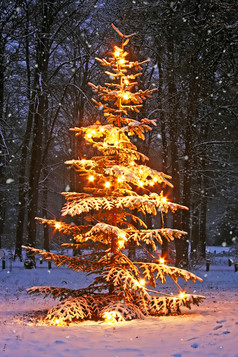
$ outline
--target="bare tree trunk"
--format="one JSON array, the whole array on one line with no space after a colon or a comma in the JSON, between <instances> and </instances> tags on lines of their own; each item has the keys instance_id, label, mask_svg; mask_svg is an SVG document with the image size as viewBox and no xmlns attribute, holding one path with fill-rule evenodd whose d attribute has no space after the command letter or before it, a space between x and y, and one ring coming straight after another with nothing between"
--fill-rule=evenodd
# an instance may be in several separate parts
<instances>
[{"instance_id":1,"label":"bare tree trunk","mask_svg":"<svg viewBox=\"0 0 238 357\"><path fill-rule=\"evenodd\" d=\"M206 256L206 233L207 213L207 192L206 192L208 184L208 180L207 177L203 176L202 181L202 192L203 192L201 205L200 218L200 231L199 250L199 255L203 258L207 257Z\"/></svg>"},{"instance_id":2,"label":"bare tree trunk","mask_svg":"<svg viewBox=\"0 0 238 357\"><path fill-rule=\"evenodd\" d=\"M3 39L2 33L0 33L0 147L1 151L0 172L0 203L1 201L0 208L0 249L2 246L2 236L4 227L4 223L5 213L6 207L4 201L5 197L3 188L5 183L4 178L5 155L6 155L5 148L3 127L2 122L3 124L3 118L4 96L4 78L5 68L4 61L5 43Z\"/></svg>"},{"instance_id":3,"label":"bare tree trunk","mask_svg":"<svg viewBox=\"0 0 238 357\"><path fill-rule=\"evenodd\" d=\"M167 134L168 125L166 119L166 118L162 104L161 94L163 91L164 78L161 64L160 59L157 59L157 64L159 72L159 79L158 94L158 98L157 103L159 111L160 125L162 144L162 171L166 173L168 169L168 159L169 151L168 153L169 145ZM162 240L163 240L162 249L161 255L164 257L168 257L168 241L167 239L163 237ZM164 217L164 223L166 227L166 217ZM159 51L163 50L160 47Z\"/></svg>"},{"instance_id":4,"label":"bare tree trunk","mask_svg":"<svg viewBox=\"0 0 238 357\"><path fill-rule=\"evenodd\" d=\"M168 84L169 121L170 148L171 156L171 165L173 189L173 198L175 202L179 203L181 198L180 191L180 169L179 165L178 142L178 101L174 75L175 62L174 59L174 45L172 36L170 35L167 40L167 46L168 64L167 68ZM175 239L176 257L176 266L185 266L188 264L187 249L187 245L186 238ZM182 229L181 218L181 213L179 210L174 213L173 218L173 224L174 228L178 229Z\"/></svg>"},{"instance_id":5,"label":"bare tree trunk","mask_svg":"<svg viewBox=\"0 0 238 357\"><path fill-rule=\"evenodd\" d=\"M35 108L33 130L33 137L29 175L29 199L28 222L27 228L28 234L27 241L28 239L28 245L34 247L36 242L36 223L35 218L37 214L39 191L39 182L42 168L43 140L44 121L48 108L47 92L45 87L47 82L50 42L49 37L45 34L50 34L50 30L53 19L53 7L52 9L53 2L42 4L43 21L37 44L37 67L35 73L35 77L37 85L36 91L35 102L36 103Z\"/></svg>"}]
</instances>

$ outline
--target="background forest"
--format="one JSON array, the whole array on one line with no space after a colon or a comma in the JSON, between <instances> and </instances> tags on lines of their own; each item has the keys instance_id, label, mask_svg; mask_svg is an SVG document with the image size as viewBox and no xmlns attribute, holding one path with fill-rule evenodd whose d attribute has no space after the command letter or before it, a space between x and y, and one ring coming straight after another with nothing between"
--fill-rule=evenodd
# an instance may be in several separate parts
<instances>
[{"instance_id":1,"label":"background forest","mask_svg":"<svg viewBox=\"0 0 238 357\"><path fill-rule=\"evenodd\" d=\"M136 33L127 49L129 59L141 61L150 59L139 79L141 88L159 89L144 105L140 116L157 120L157 125L147 136L145 141L135 142L139 149L150 158L149 166L172 176L173 190L164 192L173 200L189 207L189 211L179 212L168 218L176 227L189 233L185 239L176 241L177 260L204 257L206 244L232 245L238 238L238 192L237 177L238 169L237 138L237 43L238 35L237 6L235 0L185 0L177 1L155 0L80 0L17 0L13 1L0 1L0 214L0 247L14 249L16 257L21 257L21 244L48 249L55 234L46 227L38 226L34 217L38 216L50 219L59 218L64 199L60 191L80 191L77 173L65 169L64 161L74 158L83 158L87 153L84 143L75 139L69 128L92 124L101 117L90 99L95 95L87 82L104 83L105 77L94 56L106 57L113 45L118 43L117 35L111 26L111 22L126 34ZM157 226L156 220L148 215L147 226Z\"/></svg>"}]
</instances>

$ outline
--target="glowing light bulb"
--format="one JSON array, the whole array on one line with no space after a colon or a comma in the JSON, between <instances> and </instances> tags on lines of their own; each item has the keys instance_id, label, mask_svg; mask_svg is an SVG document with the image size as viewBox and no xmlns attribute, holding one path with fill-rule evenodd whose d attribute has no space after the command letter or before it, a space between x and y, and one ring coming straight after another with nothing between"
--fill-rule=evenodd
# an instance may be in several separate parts
<instances>
[{"instance_id":1,"label":"glowing light bulb","mask_svg":"<svg viewBox=\"0 0 238 357\"><path fill-rule=\"evenodd\" d=\"M87 138L91 138L92 136L91 132L90 134L89 132L87 135Z\"/></svg>"},{"instance_id":2,"label":"glowing light bulb","mask_svg":"<svg viewBox=\"0 0 238 357\"><path fill-rule=\"evenodd\" d=\"M55 223L55 227L56 229L60 229L61 228L61 224L62 223L59 222Z\"/></svg>"},{"instance_id":3,"label":"glowing light bulb","mask_svg":"<svg viewBox=\"0 0 238 357\"><path fill-rule=\"evenodd\" d=\"M185 292L180 292L179 296L180 298L184 298L186 294Z\"/></svg>"},{"instance_id":4,"label":"glowing light bulb","mask_svg":"<svg viewBox=\"0 0 238 357\"><path fill-rule=\"evenodd\" d=\"M60 322L60 320L59 319L55 319L55 323L57 326Z\"/></svg>"},{"instance_id":5,"label":"glowing light bulb","mask_svg":"<svg viewBox=\"0 0 238 357\"><path fill-rule=\"evenodd\" d=\"M167 202L167 198L166 197L162 197L161 200L162 203L166 203Z\"/></svg>"},{"instance_id":6,"label":"glowing light bulb","mask_svg":"<svg viewBox=\"0 0 238 357\"><path fill-rule=\"evenodd\" d=\"M115 323L117 322L116 318L116 314L113 310L112 312L104 312L103 317L106 323Z\"/></svg>"},{"instance_id":7,"label":"glowing light bulb","mask_svg":"<svg viewBox=\"0 0 238 357\"><path fill-rule=\"evenodd\" d=\"M85 164L86 162L85 158L84 160L83 158L81 161L82 164Z\"/></svg>"},{"instance_id":8,"label":"glowing light bulb","mask_svg":"<svg viewBox=\"0 0 238 357\"><path fill-rule=\"evenodd\" d=\"M121 238L124 239L126 238L126 236L124 232L121 232L120 235Z\"/></svg>"},{"instance_id":9,"label":"glowing light bulb","mask_svg":"<svg viewBox=\"0 0 238 357\"><path fill-rule=\"evenodd\" d=\"M89 181L92 182L94 181L94 176L92 175L91 174L88 178Z\"/></svg>"},{"instance_id":10,"label":"glowing light bulb","mask_svg":"<svg viewBox=\"0 0 238 357\"><path fill-rule=\"evenodd\" d=\"M131 161L130 164L132 167L134 165L134 161Z\"/></svg>"},{"instance_id":11,"label":"glowing light bulb","mask_svg":"<svg viewBox=\"0 0 238 357\"><path fill-rule=\"evenodd\" d=\"M165 263L165 259L161 257L159 260L160 265L161 264L164 264Z\"/></svg>"},{"instance_id":12,"label":"glowing light bulb","mask_svg":"<svg viewBox=\"0 0 238 357\"><path fill-rule=\"evenodd\" d=\"M153 186L154 184L153 180L152 182L151 180L149 183L150 186Z\"/></svg>"},{"instance_id":13,"label":"glowing light bulb","mask_svg":"<svg viewBox=\"0 0 238 357\"><path fill-rule=\"evenodd\" d=\"M138 183L139 187L142 187L144 185L143 181L139 180Z\"/></svg>"},{"instance_id":14,"label":"glowing light bulb","mask_svg":"<svg viewBox=\"0 0 238 357\"><path fill-rule=\"evenodd\" d=\"M123 95L123 99L128 100L130 97L128 93L124 93Z\"/></svg>"},{"instance_id":15,"label":"glowing light bulb","mask_svg":"<svg viewBox=\"0 0 238 357\"><path fill-rule=\"evenodd\" d=\"M107 145L106 141L105 143L104 141L103 146L106 147Z\"/></svg>"},{"instance_id":16,"label":"glowing light bulb","mask_svg":"<svg viewBox=\"0 0 238 357\"><path fill-rule=\"evenodd\" d=\"M119 183L123 181L122 177L119 177L117 180Z\"/></svg>"},{"instance_id":17,"label":"glowing light bulb","mask_svg":"<svg viewBox=\"0 0 238 357\"><path fill-rule=\"evenodd\" d=\"M139 172L141 175L143 171L142 170L141 168L139 171Z\"/></svg>"},{"instance_id":18,"label":"glowing light bulb","mask_svg":"<svg viewBox=\"0 0 238 357\"><path fill-rule=\"evenodd\" d=\"M140 279L139 284L142 286L146 285L145 284L145 280L144 279Z\"/></svg>"},{"instance_id":19,"label":"glowing light bulb","mask_svg":"<svg viewBox=\"0 0 238 357\"><path fill-rule=\"evenodd\" d=\"M114 142L115 146L118 144L118 141L116 141Z\"/></svg>"},{"instance_id":20,"label":"glowing light bulb","mask_svg":"<svg viewBox=\"0 0 238 357\"><path fill-rule=\"evenodd\" d=\"M96 131L94 130L92 130L91 134L94 135L96 134Z\"/></svg>"},{"instance_id":21,"label":"glowing light bulb","mask_svg":"<svg viewBox=\"0 0 238 357\"><path fill-rule=\"evenodd\" d=\"M103 126L102 128L101 126L100 131L103 132L104 130Z\"/></svg>"},{"instance_id":22,"label":"glowing light bulb","mask_svg":"<svg viewBox=\"0 0 238 357\"><path fill-rule=\"evenodd\" d=\"M129 80L125 79L124 82L124 84L129 85Z\"/></svg>"},{"instance_id":23,"label":"glowing light bulb","mask_svg":"<svg viewBox=\"0 0 238 357\"><path fill-rule=\"evenodd\" d=\"M112 185L111 184L108 180L105 184L105 187L108 188Z\"/></svg>"},{"instance_id":24,"label":"glowing light bulb","mask_svg":"<svg viewBox=\"0 0 238 357\"><path fill-rule=\"evenodd\" d=\"M119 57L120 55L120 53L117 49L114 53L115 58L116 57Z\"/></svg>"},{"instance_id":25,"label":"glowing light bulb","mask_svg":"<svg viewBox=\"0 0 238 357\"><path fill-rule=\"evenodd\" d=\"M118 240L118 244L119 248L123 248L124 246L125 241L123 240Z\"/></svg>"},{"instance_id":26,"label":"glowing light bulb","mask_svg":"<svg viewBox=\"0 0 238 357\"><path fill-rule=\"evenodd\" d=\"M125 59L121 58L119 61L119 64L122 65L125 63Z\"/></svg>"},{"instance_id":27,"label":"glowing light bulb","mask_svg":"<svg viewBox=\"0 0 238 357\"><path fill-rule=\"evenodd\" d=\"M157 182L157 177L154 177L153 180L153 182Z\"/></svg>"}]
</instances>

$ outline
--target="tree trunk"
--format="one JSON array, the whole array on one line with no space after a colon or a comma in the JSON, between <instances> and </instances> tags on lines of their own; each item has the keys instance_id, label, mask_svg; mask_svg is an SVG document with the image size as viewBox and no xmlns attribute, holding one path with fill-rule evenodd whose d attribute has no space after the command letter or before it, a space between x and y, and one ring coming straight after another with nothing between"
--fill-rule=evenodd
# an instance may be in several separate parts
<instances>
[{"instance_id":1,"label":"tree trunk","mask_svg":"<svg viewBox=\"0 0 238 357\"><path fill-rule=\"evenodd\" d=\"M35 104L36 102L35 108L33 130L33 137L29 175L29 198L28 221L27 229L28 233L28 245L33 246L34 248L36 241L36 223L35 218L37 214L38 207L39 187L39 183L42 165L43 141L44 120L48 109L48 104L46 87L48 72L48 68L50 44L49 37L45 35L50 33L50 29L53 19L53 7L52 9L53 2L51 2L42 4L43 21L41 30L37 44L37 67L35 73L35 77L37 85L36 89Z\"/></svg>"},{"instance_id":2,"label":"tree trunk","mask_svg":"<svg viewBox=\"0 0 238 357\"><path fill-rule=\"evenodd\" d=\"M173 198L176 203L180 203L180 174L178 148L178 101L174 75L175 62L174 59L174 48L173 37L170 35L167 39L167 44L168 62L167 69L168 93L169 115L169 128L170 142L172 181L174 186L173 189ZM176 257L176 266L186 266L188 262L187 251L187 245L186 238L175 239ZM174 213L173 218L173 226L177 229L181 229L181 213L179 210Z\"/></svg>"},{"instance_id":3,"label":"tree trunk","mask_svg":"<svg viewBox=\"0 0 238 357\"><path fill-rule=\"evenodd\" d=\"M5 149L6 149L4 140L4 133L0 125L0 147L1 153L0 158L1 156L0 167L0 203L1 201L0 210L0 249L2 246L2 238L4 227L4 223L5 213L6 207L4 201L5 199L4 190L3 188L5 184L4 180L4 176L5 156L6 154ZM4 62L5 42L4 44L2 33L0 33L0 124L3 123L3 119L4 99L4 79L5 67Z\"/></svg>"}]
</instances>

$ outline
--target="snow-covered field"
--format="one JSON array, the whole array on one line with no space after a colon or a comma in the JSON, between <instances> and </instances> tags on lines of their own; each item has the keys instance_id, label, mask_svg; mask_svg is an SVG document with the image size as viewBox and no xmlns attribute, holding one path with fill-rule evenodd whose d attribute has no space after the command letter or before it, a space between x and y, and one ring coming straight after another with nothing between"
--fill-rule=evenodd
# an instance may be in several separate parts
<instances>
[{"instance_id":1,"label":"snow-covered field","mask_svg":"<svg viewBox=\"0 0 238 357\"><path fill-rule=\"evenodd\" d=\"M37 285L46 285L76 288L80 286L87 286L90 282L90 278L81 273L76 273L64 268L56 268L53 264L52 269L48 271L46 262L41 265L37 262L37 269L29 270L24 269L22 263L14 263L11 272L9 266L4 270L0 270L0 356L13 356L24 357L45 356L110 357L158 357L213 356L238 357L238 272L234 272L234 266L229 267L228 264L212 265L207 273L204 266L193 272L205 280L201 283L183 283L183 287L189 292L195 292L206 296L206 300L198 307L192 305L192 310L183 309L183 314L178 316L168 316L110 324L90 321L67 327L29 325L22 317L28 311L46 309L57 303L52 299L26 295L25 289ZM168 280L168 288L164 291L169 293L173 286ZM227 262L227 258L223 261Z\"/></svg>"}]
</instances>

